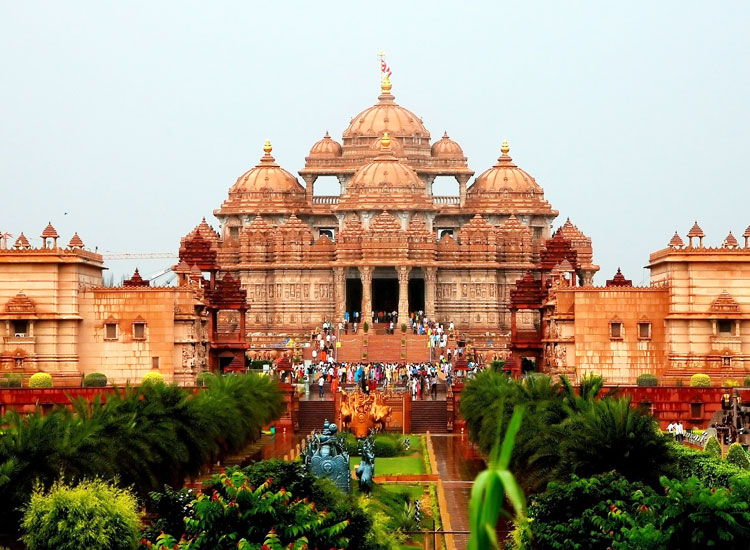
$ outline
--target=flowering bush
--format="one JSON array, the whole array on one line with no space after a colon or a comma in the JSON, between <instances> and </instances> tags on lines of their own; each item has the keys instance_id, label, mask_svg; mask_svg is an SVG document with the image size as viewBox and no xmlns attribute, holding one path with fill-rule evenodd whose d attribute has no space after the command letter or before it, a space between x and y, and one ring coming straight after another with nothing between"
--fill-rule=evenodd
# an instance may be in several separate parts
<instances>
[{"instance_id":1,"label":"flowering bush","mask_svg":"<svg viewBox=\"0 0 750 550\"><path fill-rule=\"evenodd\" d=\"M275 492L271 491L272 479L255 487L251 486L248 477L238 470L212 477L211 483L217 487L207 492L199 492L191 504L192 512L185 520L185 533L178 539L170 534L163 533L157 537L156 541L142 540L142 546L159 550L254 550L263 546L273 550L288 548L345 548L349 542L342 534L348 526L348 520L334 522L326 511L318 511L313 503L305 499L293 498L292 494L283 488Z\"/></svg>"},{"instance_id":2,"label":"flowering bush","mask_svg":"<svg viewBox=\"0 0 750 550\"><path fill-rule=\"evenodd\" d=\"M690 387L711 387L711 380L709 376L705 374L701 373L697 373L692 376L690 380Z\"/></svg>"},{"instance_id":3,"label":"flowering bush","mask_svg":"<svg viewBox=\"0 0 750 550\"><path fill-rule=\"evenodd\" d=\"M53 380L51 374L39 372L31 376L29 380L29 388L53 388Z\"/></svg>"},{"instance_id":4,"label":"flowering bush","mask_svg":"<svg viewBox=\"0 0 750 550\"><path fill-rule=\"evenodd\" d=\"M165 382L164 376L160 372L156 371L151 371L144 375L141 384L159 383L164 384Z\"/></svg>"}]
</instances>

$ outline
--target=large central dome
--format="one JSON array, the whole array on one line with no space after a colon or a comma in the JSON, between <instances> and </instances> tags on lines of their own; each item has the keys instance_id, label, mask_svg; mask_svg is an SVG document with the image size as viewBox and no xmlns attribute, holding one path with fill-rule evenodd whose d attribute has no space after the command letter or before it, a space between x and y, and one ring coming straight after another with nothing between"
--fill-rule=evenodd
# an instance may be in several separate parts
<instances>
[{"instance_id":1,"label":"large central dome","mask_svg":"<svg viewBox=\"0 0 750 550\"><path fill-rule=\"evenodd\" d=\"M378 103L366 109L353 118L343 134L343 139L357 137L380 138L386 130L391 137L403 138L404 137L429 139L430 135L419 117L409 110L395 103L395 98L391 93L391 83L386 79L382 85L382 90Z\"/></svg>"}]
</instances>

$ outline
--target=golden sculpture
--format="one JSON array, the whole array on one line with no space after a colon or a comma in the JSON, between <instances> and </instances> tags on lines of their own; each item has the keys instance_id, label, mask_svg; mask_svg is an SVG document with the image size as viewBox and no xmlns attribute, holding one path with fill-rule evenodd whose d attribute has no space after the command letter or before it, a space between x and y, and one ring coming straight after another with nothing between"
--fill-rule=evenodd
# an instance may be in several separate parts
<instances>
[{"instance_id":1,"label":"golden sculpture","mask_svg":"<svg viewBox=\"0 0 750 550\"><path fill-rule=\"evenodd\" d=\"M386 403L387 399L392 396L392 392L374 392L366 395L359 389L343 394L339 411L339 422L343 429L349 429L357 438L366 437L371 430L378 432L385 432L392 410Z\"/></svg>"}]
</instances>

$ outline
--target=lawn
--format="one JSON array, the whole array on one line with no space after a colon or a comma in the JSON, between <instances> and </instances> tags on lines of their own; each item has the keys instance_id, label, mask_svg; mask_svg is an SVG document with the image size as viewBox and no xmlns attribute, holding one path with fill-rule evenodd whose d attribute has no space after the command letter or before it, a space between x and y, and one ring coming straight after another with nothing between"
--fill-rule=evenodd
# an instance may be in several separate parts
<instances>
[{"instance_id":1,"label":"lawn","mask_svg":"<svg viewBox=\"0 0 750 550\"><path fill-rule=\"evenodd\" d=\"M376 457L375 462L375 476L392 475L411 475L424 473L424 462L420 454L416 456L384 458L380 458ZM360 461L360 457L350 457L351 465L352 469L356 468Z\"/></svg>"}]
</instances>

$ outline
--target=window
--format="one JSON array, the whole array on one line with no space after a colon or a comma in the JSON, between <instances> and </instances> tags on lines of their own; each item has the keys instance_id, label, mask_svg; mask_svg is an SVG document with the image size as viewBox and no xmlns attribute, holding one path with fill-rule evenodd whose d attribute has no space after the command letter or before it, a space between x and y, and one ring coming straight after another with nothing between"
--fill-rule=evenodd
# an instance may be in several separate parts
<instances>
[{"instance_id":1,"label":"window","mask_svg":"<svg viewBox=\"0 0 750 550\"><path fill-rule=\"evenodd\" d=\"M702 418L703 412L703 403L699 402L694 402L690 404L691 410L691 418Z\"/></svg>"},{"instance_id":2,"label":"window","mask_svg":"<svg viewBox=\"0 0 750 550\"><path fill-rule=\"evenodd\" d=\"M13 333L16 338L23 338L27 336L28 332L29 325L28 321L24 320L14 320L13 323Z\"/></svg>"},{"instance_id":3,"label":"window","mask_svg":"<svg viewBox=\"0 0 750 550\"><path fill-rule=\"evenodd\" d=\"M152 368L154 369L158 369L159 367L159 357L152 357Z\"/></svg>"},{"instance_id":4,"label":"window","mask_svg":"<svg viewBox=\"0 0 750 550\"><path fill-rule=\"evenodd\" d=\"M532 226L533 234L533 240L536 241L540 240L542 237L542 227L534 226L533 228Z\"/></svg>"},{"instance_id":5,"label":"window","mask_svg":"<svg viewBox=\"0 0 750 550\"><path fill-rule=\"evenodd\" d=\"M229 229L230 234L230 238L236 242L239 238L239 229L241 229L237 226L231 226Z\"/></svg>"},{"instance_id":6,"label":"window","mask_svg":"<svg viewBox=\"0 0 750 550\"><path fill-rule=\"evenodd\" d=\"M145 330L146 324L142 322L133 323L133 339L138 340L144 340L146 336L145 335Z\"/></svg>"},{"instance_id":7,"label":"window","mask_svg":"<svg viewBox=\"0 0 750 550\"><path fill-rule=\"evenodd\" d=\"M333 228L320 228L319 231L319 237L326 236L332 241L336 240L335 239L335 229Z\"/></svg>"},{"instance_id":8,"label":"window","mask_svg":"<svg viewBox=\"0 0 750 550\"><path fill-rule=\"evenodd\" d=\"M610 322L610 339L623 339L623 330L622 323L618 321Z\"/></svg>"},{"instance_id":9,"label":"window","mask_svg":"<svg viewBox=\"0 0 750 550\"><path fill-rule=\"evenodd\" d=\"M724 356L726 357L722 357L722 366L729 367L731 367L731 357L729 356Z\"/></svg>"},{"instance_id":10,"label":"window","mask_svg":"<svg viewBox=\"0 0 750 550\"><path fill-rule=\"evenodd\" d=\"M105 340L116 340L118 336L118 328L117 323L105 323Z\"/></svg>"},{"instance_id":11,"label":"window","mask_svg":"<svg viewBox=\"0 0 750 550\"><path fill-rule=\"evenodd\" d=\"M455 231L451 228L441 228L439 229L438 230L438 240L441 240L444 236L448 235L453 236Z\"/></svg>"},{"instance_id":12,"label":"window","mask_svg":"<svg viewBox=\"0 0 750 550\"><path fill-rule=\"evenodd\" d=\"M718 320L718 333L721 335L733 335L734 322L731 320L727 320L721 319L723 320Z\"/></svg>"},{"instance_id":13,"label":"window","mask_svg":"<svg viewBox=\"0 0 750 550\"><path fill-rule=\"evenodd\" d=\"M638 322L638 339L644 340L651 339L651 322Z\"/></svg>"}]
</instances>

